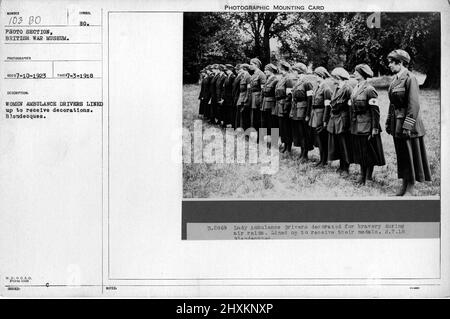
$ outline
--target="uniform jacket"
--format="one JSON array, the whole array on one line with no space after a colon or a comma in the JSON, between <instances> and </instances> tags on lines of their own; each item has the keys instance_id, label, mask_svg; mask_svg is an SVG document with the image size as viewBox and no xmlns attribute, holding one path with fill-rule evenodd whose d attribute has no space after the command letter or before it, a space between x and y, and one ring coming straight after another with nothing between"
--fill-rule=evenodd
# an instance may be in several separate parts
<instances>
[{"instance_id":1,"label":"uniform jacket","mask_svg":"<svg viewBox=\"0 0 450 319\"><path fill-rule=\"evenodd\" d=\"M209 101L210 97L209 85L211 80L211 78L210 76L206 76L202 79L201 84L201 88L199 96L199 99L203 100L207 102Z\"/></svg>"},{"instance_id":2,"label":"uniform jacket","mask_svg":"<svg viewBox=\"0 0 450 319\"><path fill-rule=\"evenodd\" d=\"M349 103L353 89L348 82L344 82L342 86L336 88L333 94L331 99L330 106L325 108L324 121L327 122L327 131L333 134L339 134L344 132L348 130L350 125L350 120Z\"/></svg>"},{"instance_id":3,"label":"uniform jacket","mask_svg":"<svg viewBox=\"0 0 450 319\"><path fill-rule=\"evenodd\" d=\"M250 75L247 71L243 71L239 84L239 97L237 103L240 106L241 110L250 106L249 101L250 103L249 92L250 79Z\"/></svg>"},{"instance_id":4,"label":"uniform jacket","mask_svg":"<svg viewBox=\"0 0 450 319\"><path fill-rule=\"evenodd\" d=\"M267 110L271 110L272 114L277 114L275 113L276 109L275 88L278 82L278 79L276 75L271 75L267 80L264 85L262 92L263 96L263 101L261 105L261 111Z\"/></svg>"},{"instance_id":5,"label":"uniform jacket","mask_svg":"<svg viewBox=\"0 0 450 319\"><path fill-rule=\"evenodd\" d=\"M213 103L217 102L217 96L216 83L219 77L219 74L218 74L211 76L211 79L209 87L210 94L211 98L211 102Z\"/></svg>"},{"instance_id":6,"label":"uniform jacket","mask_svg":"<svg viewBox=\"0 0 450 319\"><path fill-rule=\"evenodd\" d=\"M233 104L236 105L240 94L240 83L242 75L240 72L235 78L234 78L232 87L233 100Z\"/></svg>"},{"instance_id":7,"label":"uniform jacket","mask_svg":"<svg viewBox=\"0 0 450 319\"><path fill-rule=\"evenodd\" d=\"M288 115L290 111L292 102L292 94L291 92L294 85L294 79L288 74L286 74L281 76L277 83L275 88L276 108L276 115L280 116L280 117Z\"/></svg>"},{"instance_id":8,"label":"uniform jacket","mask_svg":"<svg viewBox=\"0 0 450 319\"><path fill-rule=\"evenodd\" d=\"M363 81L353 89L350 101L350 130L352 134L359 135L370 135L374 127L380 131L380 126L379 122L380 118L380 113L378 103L378 95L374 87L367 83L367 81Z\"/></svg>"},{"instance_id":9,"label":"uniform jacket","mask_svg":"<svg viewBox=\"0 0 450 319\"><path fill-rule=\"evenodd\" d=\"M227 77L225 73L220 73L217 79L216 84L216 91L217 101L224 99L224 83Z\"/></svg>"},{"instance_id":10,"label":"uniform jacket","mask_svg":"<svg viewBox=\"0 0 450 319\"><path fill-rule=\"evenodd\" d=\"M253 109L260 108L262 103L262 88L266 81L266 76L260 69L256 69L252 75L251 74L250 83L251 101L251 105Z\"/></svg>"},{"instance_id":11,"label":"uniform jacket","mask_svg":"<svg viewBox=\"0 0 450 319\"><path fill-rule=\"evenodd\" d=\"M223 95L224 103L227 107L231 107L233 104L233 84L235 77L236 76L232 73L229 75L227 75L224 81L223 92L224 92Z\"/></svg>"},{"instance_id":12,"label":"uniform jacket","mask_svg":"<svg viewBox=\"0 0 450 319\"><path fill-rule=\"evenodd\" d=\"M312 101L312 95L314 90L314 86L313 82L317 79L312 75L302 75L299 79L294 86L292 90L292 106L290 114L290 117L296 120L304 120L307 114L308 108L310 108Z\"/></svg>"},{"instance_id":13,"label":"uniform jacket","mask_svg":"<svg viewBox=\"0 0 450 319\"><path fill-rule=\"evenodd\" d=\"M411 137L419 137L425 135L425 129L420 115L419 92L419 88L417 80L413 74L409 71L406 71L397 78L394 79L389 88L388 92L390 103L386 125L387 132L395 137L401 138L405 137L402 133L404 128L411 131Z\"/></svg>"},{"instance_id":14,"label":"uniform jacket","mask_svg":"<svg viewBox=\"0 0 450 319\"><path fill-rule=\"evenodd\" d=\"M326 81L322 81L316 88L313 93L312 100L312 106L310 112L310 116L309 125L314 128L322 126L324 121L324 116L325 106L329 103L331 99L332 93L331 89Z\"/></svg>"}]
</instances>

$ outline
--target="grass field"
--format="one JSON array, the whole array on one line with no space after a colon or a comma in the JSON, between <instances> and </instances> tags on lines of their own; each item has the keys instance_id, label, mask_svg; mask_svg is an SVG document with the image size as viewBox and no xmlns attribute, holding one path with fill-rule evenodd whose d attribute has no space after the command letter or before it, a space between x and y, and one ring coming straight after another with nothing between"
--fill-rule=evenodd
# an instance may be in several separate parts
<instances>
[{"instance_id":1,"label":"grass field","mask_svg":"<svg viewBox=\"0 0 450 319\"><path fill-rule=\"evenodd\" d=\"M369 181L363 186L358 186L356 182L360 166L352 164L350 168L350 175L346 177L339 176L335 171L338 166L338 161L330 163L324 168L318 168L312 167L319 156L317 148L309 154L312 161L302 165L298 160L300 149L295 147L291 155L280 154L279 172L272 175L260 174L260 164L209 164L205 163L197 164L183 164L183 194L185 198L226 198L255 199L260 198L269 199L292 199L350 197L379 197L392 196L401 182L397 178L395 152L392 137L382 131L382 138L386 161L386 166L374 168L374 181ZM422 90L420 98L422 119L427 130L425 141L432 177L432 182L416 183L417 194L421 196L440 195L440 94L438 90ZM193 124L197 117L199 104L198 97L199 85L183 85L183 127L192 130ZM380 104L382 128L386 119L389 102L386 89L378 89ZM204 121L203 128L210 127Z\"/></svg>"}]
</instances>

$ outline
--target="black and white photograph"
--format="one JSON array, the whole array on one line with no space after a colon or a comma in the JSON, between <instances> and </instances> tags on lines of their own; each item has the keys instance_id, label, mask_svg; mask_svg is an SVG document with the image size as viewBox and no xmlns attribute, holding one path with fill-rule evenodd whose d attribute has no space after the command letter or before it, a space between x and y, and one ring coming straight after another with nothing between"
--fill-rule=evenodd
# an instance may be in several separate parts
<instances>
[{"instance_id":1,"label":"black and white photograph","mask_svg":"<svg viewBox=\"0 0 450 319\"><path fill-rule=\"evenodd\" d=\"M439 198L441 178L440 62L441 22L440 12L184 12L183 17L183 198L239 199L386 198L397 196Z\"/></svg>"}]
</instances>

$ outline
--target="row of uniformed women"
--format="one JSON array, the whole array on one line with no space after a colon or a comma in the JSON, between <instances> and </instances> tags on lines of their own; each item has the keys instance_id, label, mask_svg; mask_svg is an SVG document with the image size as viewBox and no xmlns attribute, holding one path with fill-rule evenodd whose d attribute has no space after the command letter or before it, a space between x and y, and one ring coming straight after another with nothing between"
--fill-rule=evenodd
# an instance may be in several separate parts
<instances>
[{"instance_id":1,"label":"row of uniformed women","mask_svg":"<svg viewBox=\"0 0 450 319\"><path fill-rule=\"evenodd\" d=\"M381 137L380 115L377 91L366 80L374 75L368 64L360 64L356 66L353 76L357 81L355 88L349 84L350 75L345 69L338 67L330 73L323 67L316 68L313 74L307 74L307 67L302 63L296 63L292 67L286 62L281 62L279 68L281 76L277 76L278 68L272 64L268 64L264 70L265 76L260 70L260 62L252 58L251 65L246 64L240 65L238 74L239 94L235 104L235 126L245 129L249 127L266 129L269 136L272 128L279 128L281 140L280 152L290 152L292 145L301 147L301 162L308 161L308 153L315 146L319 148L320 159L316 166L326 165L328 161L340 160L338 171L347 175L351 163L359 164L361 172L357 183L363 184L372 177L374 166L386 165ZM406 67L410 60L408 53L402 50L395 50L388 55L390 70L396 74L389 90L390 103L388 117L385 125L387 133L393 135L398 167L398 177L403 180L397 195L401 196L408 192L412 193L415 181L423 182L431 180L431 176L423 139L425 132L420 116L418 99L419 91L416 78ZM333 90L330 86L328 78L333 78L337 84ZM253 75L248 74L253 70Z\"/></svg>"}]
</instances>

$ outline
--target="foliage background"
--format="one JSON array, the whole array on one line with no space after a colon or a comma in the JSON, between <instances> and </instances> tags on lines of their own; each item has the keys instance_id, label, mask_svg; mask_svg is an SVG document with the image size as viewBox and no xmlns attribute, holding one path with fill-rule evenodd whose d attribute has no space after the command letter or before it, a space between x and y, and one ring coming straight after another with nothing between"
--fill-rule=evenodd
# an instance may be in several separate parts
<instances>
[{"instance_id":1,"label":"foliage background","mask_svg":"<svg viewBox=\"0 0 450 319\"><path fill-rule=\"evenodd\" d=\"M314 13L253 12L235 13L184 13L184 26L183 79L184 83L194 83L198 81L199 72L204 66L214 63L236 63L248 62L249 58L256 57L260 58L264 65L270 62L276 63L280 60L291 62L300 61L312 67L323 66L330 70L339 65L351 71L357 63L368 63L378 76L388 74L386 55L394 49L402 48L411 55L410 68L427 75L424 87L436 88L440 87L440 12L381 13L381 28L371 28L367 26L366 20L371 13L340 12Z\"/></svg>"}]
</instances>

